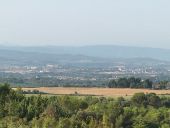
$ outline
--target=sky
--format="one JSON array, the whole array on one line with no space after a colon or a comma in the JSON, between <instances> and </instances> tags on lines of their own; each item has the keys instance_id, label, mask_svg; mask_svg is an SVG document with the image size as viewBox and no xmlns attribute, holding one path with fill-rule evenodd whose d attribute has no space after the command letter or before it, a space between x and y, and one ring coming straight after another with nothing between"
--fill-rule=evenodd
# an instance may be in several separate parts
<instances>
[{"instance_id":1,"label":"sky","mask_svg":"<svg viewBox=\"0 0 170 128\"><path fill-rule=\"evenodd\" d=\"M7 45L53 45L75 46L90 45L115 45L138 46L147 47L170 48L170 0L0 0L0 44Z\"/></svg>"}]
</instances>

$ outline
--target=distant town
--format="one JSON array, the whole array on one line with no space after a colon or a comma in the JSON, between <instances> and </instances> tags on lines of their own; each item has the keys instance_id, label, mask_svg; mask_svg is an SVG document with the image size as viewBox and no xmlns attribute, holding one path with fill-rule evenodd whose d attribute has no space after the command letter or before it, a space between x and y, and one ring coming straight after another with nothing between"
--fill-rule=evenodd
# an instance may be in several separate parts
<instances>
[{"instance_id":1,"label":"distant town","mask_svg":"<svg viewBox=\"0 0 170 128\"><path fill-rule=\"evenodd\" d=\"M162 80L162 76L170 76L170 72L169 67L160 68L156 66L134 66L122 64L120 65L116 65L105 67L99 67L77 66L53 64L47 64L43 66L1 66L0 69L0 78L1 82L7 82L11 83L15 85L22 85L29 86L33 85L42 86L73 86L105 86L109 80L116 79L123 77L140 77L144 79L149 78L155 82ZM164 77L164 79L169 80L169 78L168 77Z\"/></svg>"},{"instance_id":2,"label":"distant town","mask_svg":"<svg viewBox=\"0 0 170 128\"><path fill-rule=\"evenodd\" d=\"M126 47L116 46L102 46L68 47L17 47L3 47L3 45L0 49L0 83L9 83L13 86L26 86L30 87L35 86L65 86L98 87L106 87L110 80L116 80L123 77L128 78L133 77L137 78L141 78L142 80L149 79L156 84L162 81L170 81L170 63L169 59L167 55L170 51L166 51L166 54L163 49L143 48ZM143 51L148 51L144 54Z\"/></svg>"}]
</instances>

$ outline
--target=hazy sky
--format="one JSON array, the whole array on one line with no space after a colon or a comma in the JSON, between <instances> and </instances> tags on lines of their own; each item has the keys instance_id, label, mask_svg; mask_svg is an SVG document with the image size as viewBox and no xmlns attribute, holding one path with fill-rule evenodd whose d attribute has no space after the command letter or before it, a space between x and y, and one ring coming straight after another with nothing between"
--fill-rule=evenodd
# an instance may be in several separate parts
<instances>
[{"instance_id":1,"label":"hazy sky","mask_svg":"<svg viewBox=\"0 0 170 128\"><path fill-rule=\"evenodd\" d=\"M170 0L0 0L0 44L7 44L38 45L85 45L108 44L128 45L141 46L157 47L170 48Z\"/></svg>"}]
</instances>

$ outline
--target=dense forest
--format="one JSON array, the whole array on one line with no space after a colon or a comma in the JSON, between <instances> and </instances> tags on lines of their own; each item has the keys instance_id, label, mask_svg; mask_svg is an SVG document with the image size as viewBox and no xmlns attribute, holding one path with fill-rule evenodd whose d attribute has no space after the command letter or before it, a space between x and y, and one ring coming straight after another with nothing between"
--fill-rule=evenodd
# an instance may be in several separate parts
<instances>
[{"instance_id":1,"label":"dense forest","mask_svg":"<svg viewBox=\"0 0 170 128\"><path fill-rule=\"evenodd\" d=\"M83 97L69 96L51 96L35 95L27 96L29 95L24 95L21 87L16 90L11 89L9 84L2 84L0 87L0 128L170 128L170 97L166 96L162 96L160 97L155 94L150 94L138 93L133 96L129 99L126 99L122 97L116 98L95 97L87 96Z\"/></svg>"}]
</instances>

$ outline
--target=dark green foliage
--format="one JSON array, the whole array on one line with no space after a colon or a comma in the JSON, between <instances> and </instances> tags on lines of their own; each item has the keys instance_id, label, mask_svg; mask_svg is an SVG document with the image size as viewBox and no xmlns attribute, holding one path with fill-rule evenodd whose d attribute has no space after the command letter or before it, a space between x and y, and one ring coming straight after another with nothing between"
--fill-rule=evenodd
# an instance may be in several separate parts
<instances>
[{"instance_id":1,"label":"dark green foliage","mask_svg":"<svg viewBox=\"0 0 170 128\"><path fill-rule=\"evenodd\" d=\"M148 94L146 95L148 104L154 107L158 107L161 106L161 101L160 96L159 98L156 94L152 93L150 94Z\"/></svg>"},{"instance_id":2,"label":"dark green foliage","mask_svg":"<svg viewBox=\"0 0 170 128\"><path fill-rule=\"evenodd\" d=\"M162 103L160 102L165 103L165 101L163 100L161 101L160 97L153 93L148 94L140 93L136 93L132 98L131 101L133 102L131 103L137 106L149 106L147 105L152 106L156 108L157 108L163 105L160 104ZM164 106L166 106L165 104Z\"/></svg>"},{"instance_id":3,"label":"dark green foliage","mask_svg":"<svg viewBox=\"0 0 170 128\"><path fill-rule=\"evenodd\" d=\"M127 78L121 78L119 79L118 79L117 83L117 87L120 88L128 88L129 86L129 82Z\"/></svg>"},{"instance_id":4,"label":"dark green foliage","mask_svg":"<svg viewBox=\"0 0 170 128\"><path fill-rule=\"evenodd\" d=\"M162 89L166 89L166 87L168 83L168 81L160 81L159 83L160 87L158 88Z\"/></svg>"},{"instance_id":5,"label":"dark green foliage","mask_svg":"<svg viewBox=\"0 0 170 128\"><path fill-rule=\"evenodd\" d=\"M117 87L117 82L115 80L111 80L108 85L109 88L113 88Z\"/></svg>"},{"instance_id":6,"label":"dark green foliage","mask_svg":"<svg viewBox=\"0 0 170 128\"><path fill-rule=\"evenodd\" d=\"M166 97L159 98L156 94L151 93L151 94L138 93L133 96L130 100L127 100L122 97L117 98L117 99L101 97L84 97L82 98L73 96L60 96L44 97L40 95L34 96L26 96L20 92L22 92L21 88L17 89L16 91L12 90L8 84L0 85L0 91L3 93L0 93L0 128L63 128L170 128L170 98ZM131 81L135 81L132 78Z\"/></svg>"},{"instance_id":7,"label":"dark green foliage","mask_svg":"<svg viewBox=\"0 0 170 128\"><path fill-rule=\"evenodd\" d=\"M141 78L129 77L131 78L120 78L116 80L112 80L108 83L108 87L111 88L152 88L153 84L153 82L148 79L147 79L143 81L142 82Z\"/></svg>"},{"instance_id":8,"label":"dark green foliage","mask_svg":"<svg viewBox=\"0 0 170 128\"><path fill-rule=\"evenodd\" d=\"M10 85L6 83L4 85L0 85L0 96L5 96L9 94L10 92Z\"/></svg>"},{"instance_id":9,"label":"dark green foliage","mask_svg":"<svg viewBox=\"0 0 170 128\"><path fill-rule=\"evenodd\" d=\"M147 99L144 93L136 93L132 98L132 103L137 106L139 106L144 105L144 107L147 103Z\"/></svg>"},{"instance_id":10,"label":"dark green foliage","mask_svg":"<svg viewBox=\"0 0 170 128\"><path fill-rule=\"evenodd\" d=\"M88 108L88 106L87 102L83 101L81 102L80 103L80 107L79 105L80 109L82 109L83 110Z\"/></svg>"},{"instance_id":11,"label":"dark green foliage","mask_svg":"<svg viewBox=\"0 0 170 128\"><path fill-rule=\"evenodd\" d=\"M152 88L152 81L151 81L148 79L146 79L143 83L143 87L146 88Z\"/></svg>"}]
</instances>

